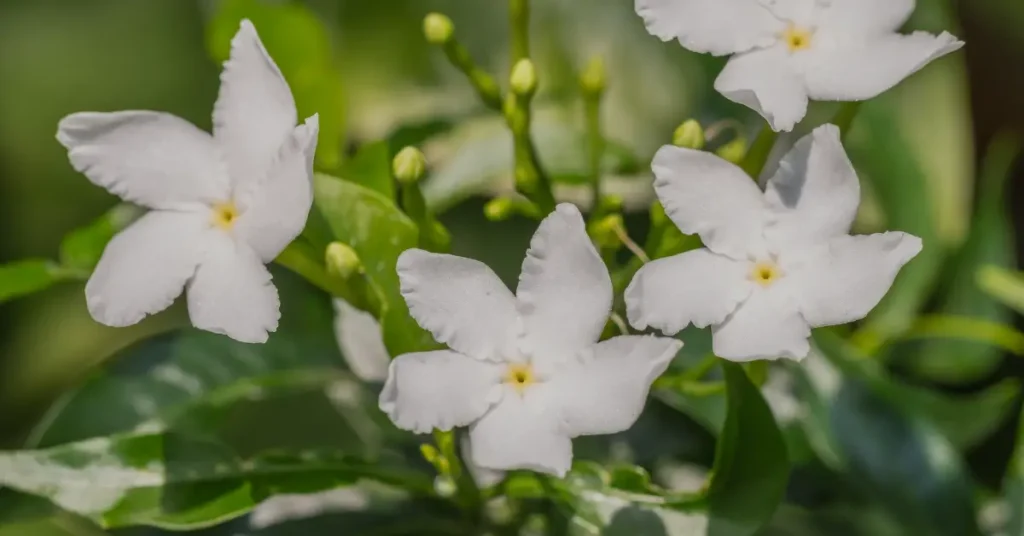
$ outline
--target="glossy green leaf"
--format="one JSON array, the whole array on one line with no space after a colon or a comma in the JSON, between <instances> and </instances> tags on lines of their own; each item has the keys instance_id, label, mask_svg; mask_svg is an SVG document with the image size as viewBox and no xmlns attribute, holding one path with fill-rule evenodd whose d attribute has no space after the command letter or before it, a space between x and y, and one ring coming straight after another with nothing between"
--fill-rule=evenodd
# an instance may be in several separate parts
<instances>
[{"instance_id":1,"label":"glossy green leaf","mask_svg":"<svg viewBox=\"0 0 1024 536\"><path fill-rule=\"evenodd\" d=\"M367 277L381 292L380 320L387 348L392 355L438 347L428 332L419 327L409 315L405 302L401 295L396 268L397 259L403 250L418 246L418 230L415 224L396 207L393 201L366 187L328 175L318 174L314 178L315 203L324 216L336 239L349 245L357 252L365 268Z\"/></svg>"},{"instance_id":2,"label":"glossy green leaf","mask_svg":"<svg viewBox=\"0 0 1024 536\"><path fill-rule=\"evenodd\" d=\"M328 29L316 15L302 4L287 2L268 2L260 0L221 0L207 27L207 43L210 54L216 61L223 62L229 57L231 39L237 31L241 20L247 18L253 22L267 51L274 60L292 90L300 120L319 112L320 129L316 157L317 167L333 170L341 164L345 114L341 76L337 66Z\"/></svg>"},{"instance_id":3,"label":"glossy green leaf","mask_svg":"<svg viewBox=\"0 0 1024 536\"><path fill-rule=\"evenodd\" d=\"M972 226L963 247L957 256L939 307L941 314L964 316L999 323L1009 322L1012 317L1010 309L986 293L977 284L974 275L982 266L1015 267L1016 257L1011 219L1007 211L1007 182L1012 170L1012 165L1019 151L1019 145L1015 138L999 138L990 146L981 171L978 196ZM969 383L982 379L988 375L999 365L1003 350L993 345L961 340L944 340L925 343L908 358L915 371L934 381Z\"/></svg>"},{"instance_id":4,"label":"glossy green leaf","mask_svg":"<svg viewBox=\"0 0 1024 536\"><path fill-rule=\"evenodd\" d=\"M346 180L376 191L388 199L395 199L394 181L392 177L389 145L387 141L378 141L361 146L354 156L345 162L339 175Z\"/></svg>"},{"instance_id":5,"label":"glossy green leaf","mask_svg":"<svg viewBox=\"0 0 1024 536\"><path fill-rule=\"evenodd\" d=\"M67 278L67 274L58 266L51 261L40 259L28 259L0 265L0 303L35 293L46 289L58 282Z\"/></svg>"},{"instance_id":6,"label":"glossy green leaf","mask_svg":"<svg viewBox=\"0 0 1024 536\"><path fill-rule=\"evenodd\" d=\"M707 534L711 536L737 536L752 535L769 521L783 499L789 476L790 466L784 440L771 411L758 390L739 364L722 362L727 389L728 412L716 451L708 495L710 522Z\"/></svg>"},{"instance_id":7,"label":"glossy green leaf","mask_svg":"<svg viewBox=\"0 0 1024 536\"><path fill-rule=\"evenodd\" d=\"M88 225L77 229L65 236L60 245L60 261L63 267L83 273L88 275L95 268L108 242L120 231L126 227L141 215L144 211L139 207L128 204L120 204L111 209Z\"/></svg>"}]
</instances>

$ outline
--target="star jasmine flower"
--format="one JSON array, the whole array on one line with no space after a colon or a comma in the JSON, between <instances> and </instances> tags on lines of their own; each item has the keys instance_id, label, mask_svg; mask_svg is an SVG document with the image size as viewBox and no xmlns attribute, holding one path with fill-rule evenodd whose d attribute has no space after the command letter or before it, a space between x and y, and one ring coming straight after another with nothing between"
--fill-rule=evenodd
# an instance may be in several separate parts
<instances>
[{"instance_id":1,"label":"star jasmine flower","mask_svg":"<svg viewBox=\"0 0 1024 536\"><path fill-rule=\"evenodd\" d=\"M318 135L318 117L314 115L296 127L297 114L290 88L264 48L252 24L246 19L232 41L230 59L224 64L219 95L214 108L212 136L179 117L154 111L88 112L71 114L60 121L57 138L68 150L71 164L97 185L126 200L151 210L111 240L86 286L87 306L94 320L117 327L135 324L146 316L167 308L186 288L189 314L194 326L245 342L264 342L279 324L279 297L266 267L303 229L312 201L312 163Z\"/></svg>"},{"instance_id":2,"label":"star jasmine flower","mask_svg":"<svg viewBox=\"0 0 1024 536\"><path fill-rule=\"evenodd\" d=\"M598 343L612 306L612 285L608 272L589 239L579 209L563 203L542 222L532 240L514 296L487 266L475 260L412 249L400 255L397 267L403 293L413 317L451 350L405 354L392 361L379 405L398 427L419 433L468 425L472 462L481 468L498 470L528 469L563 476L571 466L573 436L615 433L629 428L641 413L652 381L664 371L683 343L676 340L651 336L622 336Z\"/></svg>"},{"instance_id":3,"label":"star jasmine flower","mask_svg":"<svg viewBox=\"0 0 1024 536\"><path fill-rule=\"evenodd\" d=\"M669 146L661 148L654 158L655 190L668 215L683 233L699 235L707 247L647 263L636 275L624 294L629 320L636 329L656 328L671 335L692 324L700 328L712 326L714 354L735 361L784 358L800 359L808 355L810 328L842 324L863 318L887 292L901 267L921 251L921 239L899 231L860 236L848 235L860 201L859 180L841 144L838 127L827 124L800 140L785 157L763 191L738 167L709 153Z\"/></svg>"},{"instance_id":4,"label":"star jasmine flower","mask_svg":"<svg viewBox=\"0 0 1024 536\"><path fill-rule=\"evenodd\" d=\"M635 0L636 12L643 18L648 31L664 41L676 39L686 48L697 52L732 56L715 83L715 89L731 100L752 108L764 117L775 131L789 131L805 116L809 99L828 101L858 101L870 99L891 88L932 61L962 47L963 43L947 32L937 36L922 32L903 35L896 33L915 9L915 0Z\"/></svg>"}]
</instances>

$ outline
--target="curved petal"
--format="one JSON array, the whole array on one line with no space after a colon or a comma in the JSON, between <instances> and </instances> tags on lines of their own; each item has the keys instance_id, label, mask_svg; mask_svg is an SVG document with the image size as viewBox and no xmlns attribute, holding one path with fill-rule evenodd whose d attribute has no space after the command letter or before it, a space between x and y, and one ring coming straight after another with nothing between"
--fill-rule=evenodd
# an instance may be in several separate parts
<instances>
[{"instance_id":1,"label":"curved petal","mask_svg":"<svg viewBox=\"0 0 1024 536\"><path fill-rule=\"evenodd\" d=\"M200 213L153 211L146 214L114 237L107 245L85 288L88 309L95 320L108 326L121 327L135 324L146 316L160 311L170 306L181 293L186 283L193 275L200 259L205 236L206 222Z\"/></svg>"},{"instance_id":2,"label":"curved petal","mask_svg":"<svg viewBox=\"0 0 1024 536\"><path fill-rule=\"evenodd\" d=\"M769 288L756 291L723 323L713 327L713 352L720 357L738 362L766 359L789 358L798 360L805 357L809 351L810 328L799 312L789 289L794 283L790 277L790 281L779 281Z\"/></svg>"},{"instance_id":3,"label":"curved petal","mask_svg":"<svg viewBox=\"0 0 1024 536\"><path fill-rule=\"evenodd\" d=\"M767 208L763 194L754 181L738 167L710 153L665 145L655 155L652 166L656 178L654 188L667 214L684 234L699 234L706 246L716 253L745 261L751 254L760 254L763 247L763 231L767 215Z\"/></svg>"},{"instance_id":4,"label":"curved petal","mask_svg":"<svg viewBox=\"0 0 1024 536\"><path fill-rule=\"evenodd\" d=\"M478 359L500 360L506 357L505 353L518 325L518 318L514 296L489 267L475 260L444 254L436 254L417 249L410 249L401 254L396 265L401 284L401 292L407 303L412 317L425 329L431 332L436 340L459 352Z\"/></svg>"},{"instance_id":5,"label":"curved petal","mask_svg":"<svg viewBox=\"0 0 1024 536\"><path fill-rule=\"evenodd\" d=\"M784 29L784 24L756 0L635 0L635 10L643 19L648 32L664 41L677 39L683 47L696 52L724 55L747 51L753 48L770 46L776 41L778 33Z\"/></svg>"},{"instance_id":6,"label":"curved petal","mask_svg":"<svg viewBox=\"0 0 1024 536\"><path fill-rule=\"evenodd\" d=\"M819 127L798 141L791 151L783 157L776 172L767 183L765 197L775 216L774 220L766 229L765 234L771 245L819 243L832 237L847 234L856 216L860 200L860 185L854 169L842 145L838 127L830 124Z\"/></svg>"},{"instance_id":7,"label":"curved petal","mask_svg":"<svg viewBox=\"0 0 1024 536\"><path fill-rule=\"evenodd\" d=\"M569 358L576 352L598 341L610 314L612 305L612 284L607 269L587 235L582 215L574 205L562 203L542 222L533 237L523 265L516 294L517 308L522 321L528 351L536 359L550 363Z\"/></svg>"},{"instance_id":8,"label":"curved petal","mask_svg":"<svg viewBox=\"0 0 1024 536\"><path fill-rule=\"evenodd\" d=\"M823 33L844 35L870 36L894 32L902 26L914 11L916 0L830 0L829 4L822 8L816 22L818 31Z\"/></svg>"},{"instance_id":9,"label":"curved petal","mask_svg":"<svg viewBox=\"0 0 1024 536\"><path fill-rule=\"evenodd\" d=\"M226 156L236 197L244 197L247 189L254 188L267 177L268 168L297 122L297 112L290 88L277 66L265 49L252 23L244 19L231 43L230 58L225 62L221 77L221 85L213 113L214 135Z\"/></svg>"},{"instance_id":10,"label":"curved petal","mask_svg":"<svg viewBox=\"0 0 1024 536\"><path fill-rule=\"evenodd\" d=\"M916 32L910 35L889 35L857 43L852 43L835 47L826 46L809 49L805 73L807 91L811 98L818 100L835 101L853 101L870 99L893 87L934 60L961 48L964 43L948 33L936 36L923 32Z\"/></svg>"},{"instance_id":11,"label":"curved petal","mask_svg":"<svg viewBox=\"0 0 1024 536\"><path fill-rule=\"evenodd\" d=\"M683 344L678 340L661 337L636 335L616 337L599 343L579 359L560 369L546 385L556 398L561 430L571 437L589 435L618 433L632 426L643 410L652 382L664 372Z\"/></svg>"},{"instance_id":12,"label":"curved petal","mask_svg":"<svg viewBox=\"0 0 1024 536\"><path fill-rule=\"evenodd\" d=\"M72 114L62 119L58 127L57 139L68 151L70 161L76 170L86 175L90 181L125 200L153 209L180 210L197 204L218 202L228 198L230 191L228 175L215 144L209 134L180 118L164 113L145 111L124 111L111 113L85 112Z\"/></svg>"},{"instance_id":13,"label":"curved petal","mask_svg":"<svg viewBox=\"0 0 1024 536\"><path fill-rule=\"evenodd\" d=\"M505 472L503 471L489 469L476 465L473 460L472 445L468 435L463 435L460 443L462 460L477 486L482 489L493 486L501 482L505 476Z\"/></svg>"},{"instance_id":14,"label":"curved petal","mask_svg":"<svg viewBox=\"0 0 1024 536\"><path fill-rule=\"evenodd\" d=\"M519 469L531 470L561 477L568 473L572 460L572 440L563 432L558 429L556 417L552 413L555 408L549 407L550 392L536 388L527 391L524 398L507 386L507 391L501 401L480 419L472 424L469 431L469 437L472 444L472 460L477 466L493 470L509 471Z\"/></svg>"},{"instance_id":15,"label":"curved petal","mask_svg":"<svg viewBox=\"0 0 1024 536\"><path fill-rule=\"evenodd\" d=\"M699 249L678 255L653 261L644 265L636 274L625 292L628 319L634 328L641 330L653 327L669 335L677 333L691 324L701 328L724 321L750 294L755 284L748 279L749 263L734 260L714 253L707 249Z\"/></svg>"},{"instance_id":16,"label":"curved petal","mask_svg":"<svg viewBox=\"0 0 1024 536\"><path fill-rule=\"evenodd\" d=\"M790 55L782 45L767 48L733 56L715 81L714 88L728 99L751 108L763 117L775 131L791 131L806 115L808 104L808 95L803 82L795 69Z\"/></svg>"},{"instance_id":17,"label":"curved petal","mask_svg":"<svg viewBox=\"0 0 1024 536\"><path fill-rule=\"evenodd\" d=\"M274 164L270 168L267 180L248 198L237 198L241 214L236 225L236 234L255 250L264 263L269 263L293 240L303 231L313 199L312 185L313 171L313 159L316 148L318 129L318 115L313 115L304 124L295 128L283 145Z\"/></svg>"},{"instance_id":18,"label":"curved petal","mask_svg":"<svg viewBox=\"0 0 1024 536\"><path fill-rule=\"evenodd\" d=\"M342 355L352 372L363 381L374 382L382 382L386 379L391 358L385 347L380 324L374 316L350 305L343 300L334 299L335 311L334 331Z\"/></svg>"},{"instance_id":19,"label":"curved petal","mask_svg":"<svg viewBox=\"0 0 1024 536\"><path fill-rule=\"evenodd\" d=\"M922 250L922 242L918 237L900 232L889 232L880 234L857 236L844 236L835 238L809 258L803 269L794 275L799 279L799 286L796 290L796 297L800 311L811 326L818 327L842 324L863 318L875 307L888 291L901 268Z\"/></svg>"},{"instance_id":20,"label":"curved petal","mask_svg":"<svg viewBox=\"0 0 1024 536\"><path fill-rule=\"evenodd\" d=\"M280 301L270 273L253 250L248 246L231 238L228 234L211 230L204 254L194 277L188 285L188 309L192 324L197 328L225 335L241 342L254 343L266 342L270 332L274 332L278 326Z\"/></svg>"},{"instance_id":21,"label":"curved petal","mask_svg":"<svg viewBox=\"0 0 1024 536\"><path fill-rule=\"evenodd\" d=\"M427 433L436 428L446 432L454 427L467 425L475 421L502 399L501 367L496 364L483 362L448 350L403 354L391 362L385 384L379 399L380 407L399 428L419 433Z\"/></svg>"}]
</instances>

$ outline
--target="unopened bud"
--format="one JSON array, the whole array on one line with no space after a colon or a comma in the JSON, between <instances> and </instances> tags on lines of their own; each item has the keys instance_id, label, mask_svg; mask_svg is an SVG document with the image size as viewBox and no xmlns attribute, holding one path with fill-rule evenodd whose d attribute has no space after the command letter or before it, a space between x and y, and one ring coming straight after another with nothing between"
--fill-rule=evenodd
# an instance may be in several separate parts
<instances>
[{"instance_id":1,"label":"unopened bud","mask_svg":"<svg viewBox=\"0 0 1024 536\"><path fill-rule=\"evenodd\" d=\"M500 197L491 200L484 205L484 216L490 221L502 221L506 220L513 214L514 210L513 202L510 198Z\"/></svg>"},{"instance_id":2,"label":"unopened bud","mask_svg":"<svg viewBox=\"0 0 1024 536\"><path fill-rule=\"evenodd\" d=\"M424 175L426 168L426 160L424 155L419 149L410 146L402 149L395 157L392 163L392 170L396 180L403 184L411 184L416 182Z\"/></svg>"},{"instance_id":3,"label":"unopened bud","mask_svg":"<svg viewBox=\"0 0 1024 536\"><path fill-rule=\"evenodd\" d=\"M362 271L363 267L358 255L350 246L341 242L332 242L327 246L325 257L325 262L328 273L335 276L347 279Z\"/></svg>"},{"instance_id":4,"label":"unopened bud","mask_svg":"<svg viewBox=\"0 0 1024 536\"><path fill-rule=\"evenodd\" d=\"M723 145L716 150L716 154L720 157L735 164L739 164L743 159L747 151L747 140L743 137L737 137L737 138Z\"/></svg>"},{"instance_id":5,"label":"unopened bud","mask_svg":"<svg viewBox=\"0 0 1024 536\"><path fill-rule=\"evenodd\" d=\"M618 232L623 227L624 223L621 214L610 214L591 224L590 226L590 233L595 242L601 247L616 247L621 243Z\"/></svg>"},{"instance_id":6,"label":"unopened bud","mask_svg":"<svg viewBox=\"0 0 1024 536\"><path fill-rule=\"evenodd\" d=\"M591 95L598 95L602 93L606 86L606 73L603 60L599 57L595 56L588 62L583 71L580 78L580 84L584 93Z\"/></svg>"},{"instance_id":7,"label":"unopened bud","mask_svg":"<svg viewBox=\"0 0 1024 536\"><path fill-rule=\"evenodd\" d=\"M536 90L537 84L537 77L535 65L531 60L525 58L518 61L515 65L512 70L510 81L511 88L514 93L521 96L531 95Z\"/></svg>"},{"instance_id":8,"label":"unopened bud","mask_svg":"<svg viewBox=\"0 0 1024 536\"><path fill-rule=\"evenodd\" d=\"M423 30L427 40L430 44L441 45L447 43L452 37L454 33L454 25L450 18L445 15L438 13L430 13L424 19L423 26Z\"/></svg>"},{"instance_id":9,"label":"unopened bud","mask_svg":"<svg viewBox=\"0 0 1024 536\"><path fill-rule=\"evenodd\" d=\"M420 445L420 450L423 457L426 461L430 463L435 465L440 458L440 454L437 449L433 445L424 443Z\"/></svg>"},{"instance_id":10,"label":"unopened bud","mask_svg":"<svg viewBox=\"0 0 1024 536\"><path fill-rule=\"evenodd\" d=\"M697 150L703 149L706 141L704 129L698 121L691 119L681 124L675 131L673 137L673 144L679 147Z\"/></svg>"}]
</instances>

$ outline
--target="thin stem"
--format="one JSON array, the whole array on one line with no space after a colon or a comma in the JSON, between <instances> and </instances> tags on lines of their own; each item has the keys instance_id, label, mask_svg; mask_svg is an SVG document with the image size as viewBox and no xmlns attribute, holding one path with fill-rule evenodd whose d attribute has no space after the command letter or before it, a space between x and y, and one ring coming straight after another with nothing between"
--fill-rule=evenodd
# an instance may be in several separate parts
<instances>
[{"instance_id":1,"label":"thin stem","mask_svg":"<svg viewBox=\"0 0 1024 536\"><path fill-rule=\"evenodd\" d=\"M601 178L602 173L601 166L606 144L601 128L600 115L600 94L584 96L585 119L589 153L589 169L593 201L592 218L599 214L597 209L601 202Z\"/></svg>"},{"instance_id":2,"label":"thin stem","mask_svg":"<svg viewBox=\"0 0 1024 536\"><path fill-rule=\"evenodd\" d=\"M778 134L768 126L765 126L748 150L741 164L741 168L753 179L757 181L766 163L777 138Z\"/></svg>"},{"instance_id":3,"label":"thin stem","mask_svg":"<svg viewBox=\"0 0 1024 536\"><path fill-rule=\"evenodd\" d=\"M622 316L615 312L612 312L609 318L616 326L622 335L628 335L629 331L628 327Z\"/></svg>"},{"instance_id":4,"label":"thin stem","mask_svg":"<svg viewBox=\"0 0 1024 536\"><path fill-rule=\"evenodd\" d=\"M530 7L529 0L509 0L509 8L511 24L512 54L512 59L513 63L530 56L529 22L530 18Z\"/></svg>"},{"instance_id":5,"label":"thin stem","mask_svg":"<svg viewBox=\"0 0 1024 536\"><path fill-rule=\"evenodd\" d=\"M630 250L633 254L645 264L651 261L650 259L642 247L641 247L629 237L625 229L620 225L616 225L612 228L613 231L626 248Z\"/></svg>"},{"instance_id":6,"label":"thin stem","mask_svg":"<svg viewBox=\"0 0 1024 536\"><path fill-rule=\"evenodd\" d=\"M470 55L469 51L456 39L452 38L442 45L442 49L451 63L464 73L483 103L490 108L498 111L502 111L502 98L500 89L494 78L475 63Z\"/></svg>"},{"instance_id":7,"label":"thin stem","mask_svg":"<svg viewBox=\"0 0 1024 536\"><path fill-rule=\"evenodd\" d=\"M719 362L719 358L712 353L710 353L702 359L702 360L692 367L687 370L680 376L688 380L696 381L701 379L709 373Z\"/></svg>"},{"instance_id":8,"label":"thin stem","mask_svg":"<svg viewBox=\"0 0 1024 536\"><path fill-rule=\"evenodd\" d=\"M515 182L518 190L540 208L542 214L547 214L553 211L556 203L552 191L550 180L543 171L536 148L531 136L531 123L530 96L510 93L506 100L505 111L506 121L513 135L515 162Z\"/></svg>"}]
</instances>

